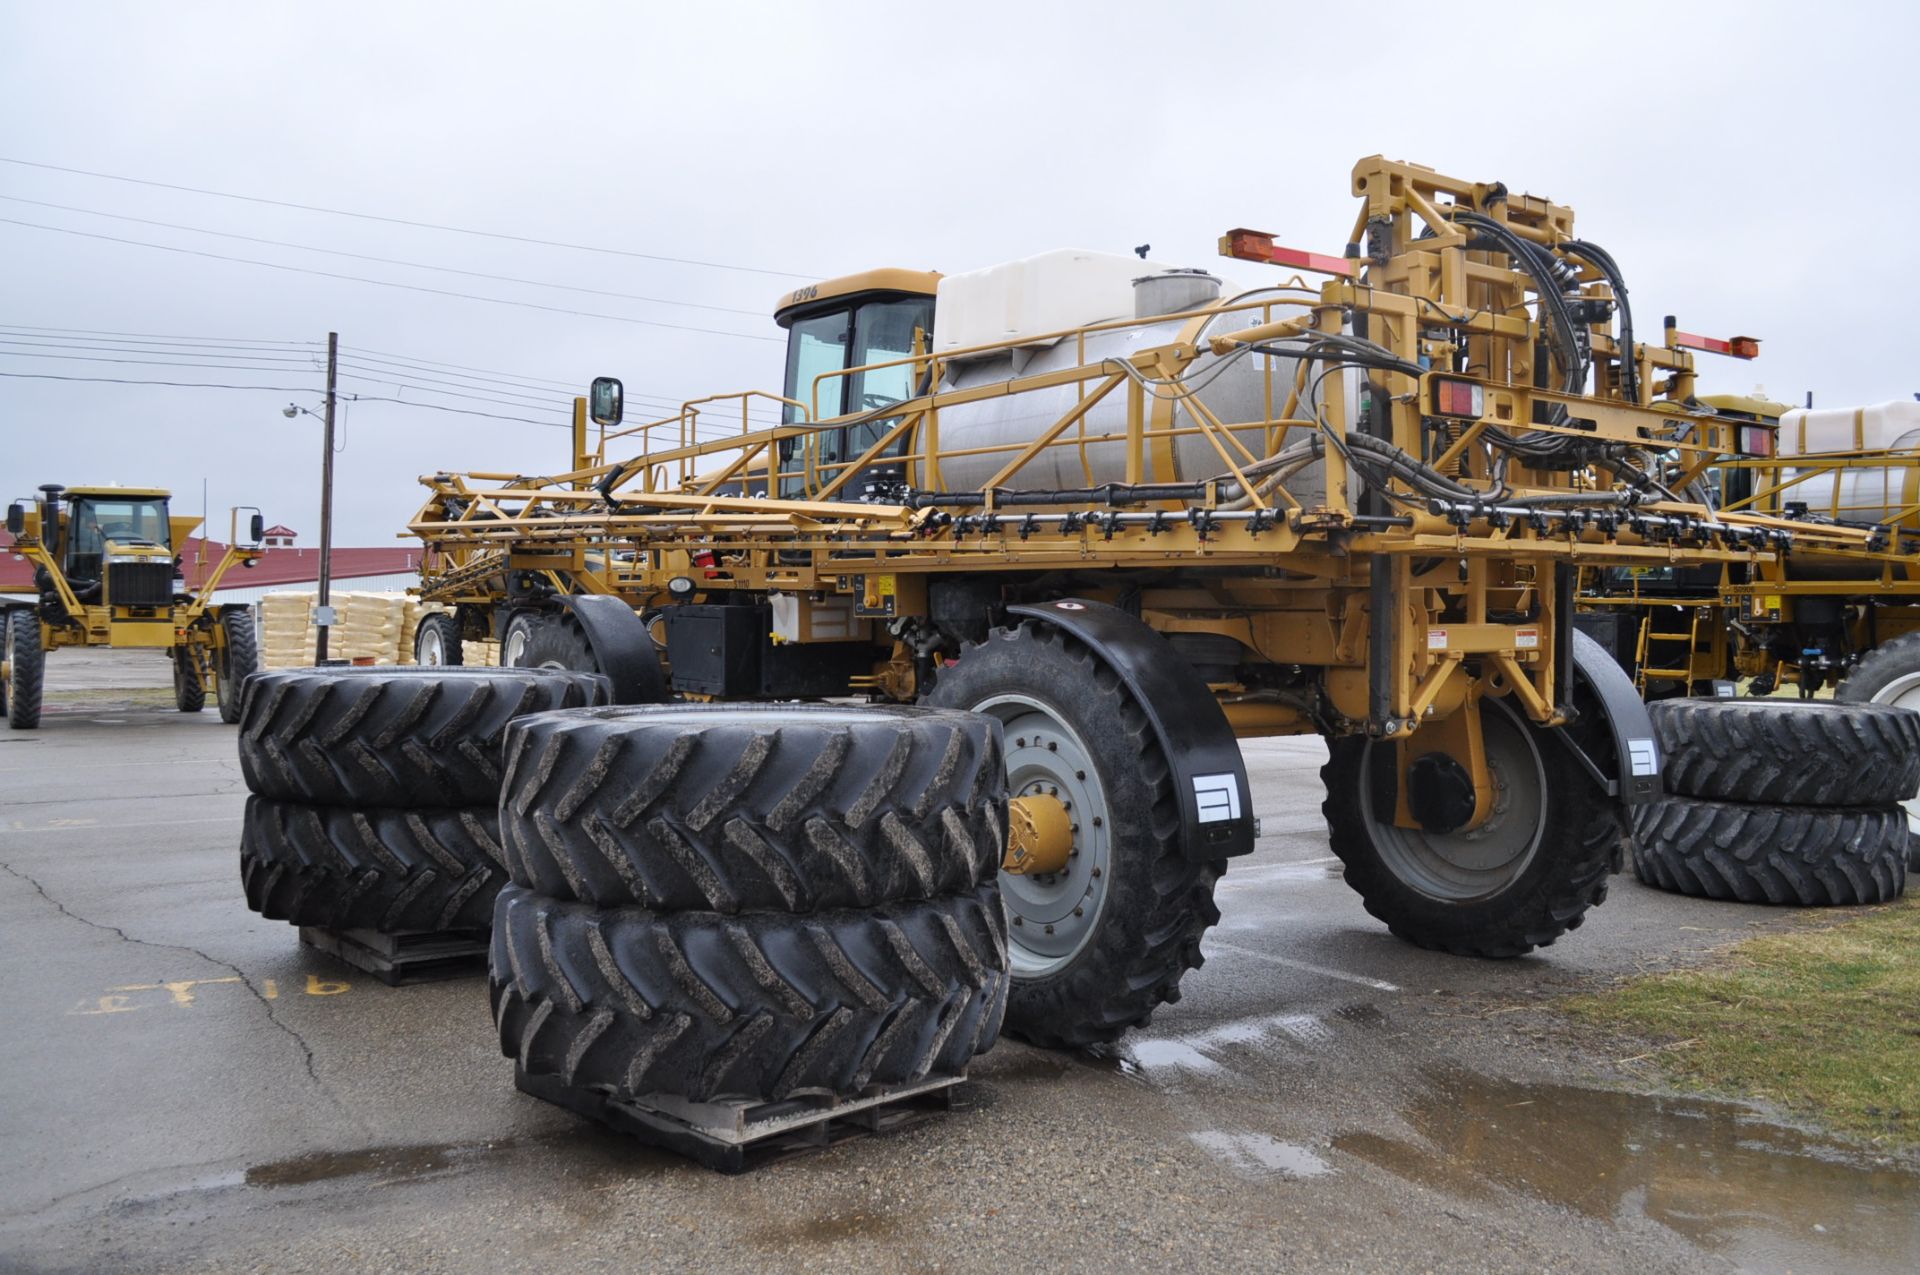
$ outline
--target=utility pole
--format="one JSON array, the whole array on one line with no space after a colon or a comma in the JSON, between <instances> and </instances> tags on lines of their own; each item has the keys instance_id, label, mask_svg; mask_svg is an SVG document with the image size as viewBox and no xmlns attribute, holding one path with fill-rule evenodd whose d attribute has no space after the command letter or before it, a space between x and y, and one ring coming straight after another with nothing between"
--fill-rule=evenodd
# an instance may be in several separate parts
<instances>
[{"instance_id":1,"label":"utility pole","mask_svg":"<svg viewBox=\"0 0 1920 1275\"><path fill-rule=\"evenodd\" d=\"M337 332L330 332L328 338L327 381L324 411L322 485L320 517L320 535L316 611L316 664L325 664L328 659L329 631L334 619L330 602L330 566L334 445L338 339Z\"/></svg>"}]
</instances>

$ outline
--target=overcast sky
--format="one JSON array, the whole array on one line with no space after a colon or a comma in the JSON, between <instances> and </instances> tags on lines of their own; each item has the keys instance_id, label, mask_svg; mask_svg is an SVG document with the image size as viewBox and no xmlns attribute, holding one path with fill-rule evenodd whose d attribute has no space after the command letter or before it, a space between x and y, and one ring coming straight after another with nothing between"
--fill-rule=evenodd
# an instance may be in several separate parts
<instances>
[{"instance_id":1,"label":"overcast sky","mask_svg":"<svg viewBox=\"0 0 1920 1275\"><path fill-rule=\"evenodd\" d=\"M1120 252L1149 241L1158 260L1210 266L1221 230L1247 224L1301 247L1338 253L1355 212L1347 177L1355 159L1378 152L1571 203L1581 232L1619 259L1647 340L1671 312L1692 332L1765 338L1757 364L1703 358L1703 386L1840 406L1915 392L1909 294L1920 274L1913 223L1920 177L1912 131L1915 10L1896 4L1315 5L931 5L53 4L0 1L0 157L363 214L745 268L725 269L515 242L0 163L0 372L288 387L242 391L0 377L6 499L49 481L169 485L183 508L254 503L313 543L317 530L319 425L280 415L287 401L318 409L323 381L313 353L337 329L360 394L539 419L549 427L364 400L347 410L338 473L337 544L389 544L422 499L416 476L442 468L551 472L565 468L568 389L604 372L659 400L779 382L772 303L796 279L887 265L959 271L1069 245ZM189 255L146 244L569 310L567 314ZM459 275L456 270L598 290L611 296Z\"/></svg>"}]
</instances>

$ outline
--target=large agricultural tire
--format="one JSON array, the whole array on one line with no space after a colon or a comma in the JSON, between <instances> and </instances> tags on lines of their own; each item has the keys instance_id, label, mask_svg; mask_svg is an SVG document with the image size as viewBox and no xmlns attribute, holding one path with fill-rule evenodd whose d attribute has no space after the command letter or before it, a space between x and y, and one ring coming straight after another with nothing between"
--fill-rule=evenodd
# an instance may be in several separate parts
<instances>
[{"instance_id":1,"label":"large agricultural tire","mask_svg":"<svg viewBox=\"0 0 1920 1275\"><path fill-rule=\"evenodd\" d=\"M241 877L249 908L269 919L336 929L373 929L381 932L483 930L491 925L494 901L504 881L495 810L489 806L458 810L358 810L275 801L255 796L248 800L241 839Z\"/></svg>"},{"instance_id":2,"label":"large agricultural tire","mask_svg":"<svg viewBox=\"0 0 1920 1275\"><path fill-rule=\"evenodd\" d=\"M416 628L414 644L414 664L421 666L458 667L463 665L464 655L459 622L455 616L443 613L433 613L422 617Z\"/></svg>"},{"instance_id":3,"label":"large agricultural tire","mask_svg":"<svg viewBox=\"0 0 1920 1275\"><path fill-rule=\"evenodd\" d=\"M1835 691L1835 699L1845 703L1887 705L1920 711L1920 633L1908 633L1882 643L1858 663ZM1909 831L1909 869L1920 870L1920 800L1908 798L1901 802L1907 814Z\"/></svg>"},{"instance_id":4,"label":"large agricultural tire","mask_svg":"<svg viewBox=\"0 0 1920 1275\"><path fill-rule=\"evenodd\" d=\"M239 723L244 695L244 682L261 668L257 629L252 609L237 607L222 611L219 620L225 642L218 657L216 700L222 722L230 725Z\"/></svg>"},{"instance_id":5,"label":"large agricultural tire","mask_svg":"<svg viewBox=\"0 0 1920 1275\"><path fill-rule=\"evenodd\" d=\"M993 885L930 900L807 915L682 913L665 916L640 908L605 909L553 900L509 884L497 900L492 944L490 992L502 1049L526 1073L625 1098L655 1093L702 1101L726 1097L775 1101L801 1090L853 1095L871 1084L905 1083L933 1073L957 1073L996 1040L1006 1000L1004 921Z\"/></svg>"},{"instance_id":6,"label":"large agricultural tire","mask_svg":"<svg viewBox=\"0 0 1920 1275\"><path fill-rule=\"evenodd\" d=\"M184 713L199 713L205 708L206 694L194 651L187 645L173 648L171 653L173 684L177 711Z\"/></svg>"},{"instance_id":7,"label":"large agricultural tire","mask_svg":"<svg viewBox=\"0 0 1920 1275\"><path fill-rule=\"evenodd\" d=\"M41 719L44 682L45 652L38 618L30 609L16 609L4 615L4 651L6 678L0 685L0 699L3 703L9 727L16 730L37 729Z\"/></svg>"},{"instance_id":8,"label":"large agricultural tire","mask_svg":"<svg viewBox=\"0 0 1920 1275\"><path fill-rule=\"evenodd\" d=\"M510 728L500 817L513 880L549 897L609 906L640 905L659 911L806 911L875 905L966 890L995 876L1005 847L1006 781L997 722L976 715L916 708L714 704L599 708L520 721Z\"/></svg>"},{"instance_id":9,"label":"large agricultural tire","mask_svg":"<svg viewBox=\"0 0 1920 1275\"><path fill-rule=\"evenodd\" d=\"M603 677L547 670L392 666L271 670L247 680L238 749L249 790L275 799L363 808L459 808L495 805L500 795L503 734L509 721L530 713L603 704L608 696Z\"/></svg>"},{"instance_id":10,"label":"large agricultural tire","mask_svg":"<svg viewBox=\"0 0 1920 1275\"><path fill-rule=\"evenodd\" d=\"M1041 876L1001 873L1013 984L1006 1017L1006 1032L1047 1047L1080 1047L1114 1041L1132 1027L1146 1025L1155 1006L1178 999L1180 978L1203 963L1201 937L1220 917L1212 893L1226 860L1192 860L1182 847L1182 822L1170 766L1147 715L1112 668L1083 643L1052 626L1025 620L1014 628L997 629L941 672L926 704L985 713L1002 721L1010 792L1013 796L1056 791L1075 822L1074 848L1065 870Z\"/></svg>"},{"instance_id":11,"label":"large agricultural tire","mask_svg":"<svg viewBox=\"0 0 1920 1275\"><path fill-rule=\"evenodd\" d=\"M1587 911L1606 900L1608 873L1626 833L1625 808L1596 785L1580 766L1572 751L1499 698L1480 701L1487 764L1499 789L1493 812L1477 829L1442 834L1394 824L1392 804L1373 788L1379 766L1393 761L1391 744L1354 736L1333 740L1321 774L1328 793L1323 807L1332 849L1345 865L1345 877L1369 913L1387 924L1392 933L1421 947L1476 957L1507 959L1549 944L1581 924Z\"/></svg>"},{"instance_id":12,"label":"large agricultural tire","mask_svg":"<svg viewBox=\"0 0 1920 1275\"><path fill-rule=\"evenodd\" d=\"M1648 705L1660 751L1663 782L1670 793L1713 800L1844 807L1878 806L1912 798L1920 784L1920 714L1893 706L1808 700L1686 698Z\"/></svg>"},{"instance_id":13,"label":"large agricultural tire","mask_svg":"<svg viewBox=\"0 0 1920 1275\"><path fill-rule=\"evenodd\" d=\"M1679 894L1752 903L1805 906L1883 903L1898 897L1905 887L1907 831L1904 811L1898 807L1860 808L1751 804L1673 797L1634 809L1634 868L1642 883Z\"/></svg>"}]
</instances>

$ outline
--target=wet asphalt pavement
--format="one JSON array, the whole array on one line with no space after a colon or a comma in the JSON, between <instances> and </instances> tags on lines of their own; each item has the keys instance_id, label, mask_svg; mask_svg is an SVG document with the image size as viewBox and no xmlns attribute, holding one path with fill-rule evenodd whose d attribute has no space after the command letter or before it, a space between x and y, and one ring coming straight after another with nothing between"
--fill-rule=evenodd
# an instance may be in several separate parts
<instances>
[{"instance_id":1,"label":"wet asphalt pavement","mask_svg":"<svg viewBox=\"0 0 1920 1275\"><path fill-rule=\"evenodd\" d=\"M1257 741L1246 748L1264 833L1256 855L1233 865L1218 895L1224 916L1182 998L1108 1057L1066 1056L1005 1042L978 1062L953 1114L728 1179L623 1140L517 1092L492 1036L482 977L393 990L300 946L291 927L250 914L238 886L236 843L244 794L229 726L171 710L164 662L150 655L59 652L49 662L50 706L41 731L0 735L0 1262L0 1270L349 1270L1182 1269L1247 1265L1276 1270L1909 1272L1920 1267L1920 1172L1778 1124L1742 1106L1623 1092L1606 1042L1579 1040L1545 1002L1607 976L1676 963L1780 921L1777 912L1668 897L1616 876L1610 901L1552 949L1506 964L1440 958L1392 940L1343 885L1325 843L1317 740Z\"/></svg>"}]
</instances>

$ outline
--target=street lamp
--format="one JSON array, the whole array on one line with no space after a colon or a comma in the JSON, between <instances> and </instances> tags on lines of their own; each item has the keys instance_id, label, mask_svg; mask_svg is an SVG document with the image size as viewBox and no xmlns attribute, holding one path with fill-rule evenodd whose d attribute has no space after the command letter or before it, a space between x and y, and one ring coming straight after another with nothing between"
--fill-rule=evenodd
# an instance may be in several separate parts
<instances>
[{"instance_id":1,"label":"street lamp","mask_svg":"<svg viewBox=\"0 0 1920 1275\"><path fill-rule=\"evenodd\" d=\"M314 620L317 627L316 644L316 665L323 665L328 662L329 630L335 619L330 602L330 565L335 412L338 338L336 333L329 333L326 396L323 416L291 402L281 411L290 420L302 413L323 421L323 452L318 581Z\"/></svg>"}]
</instances>

